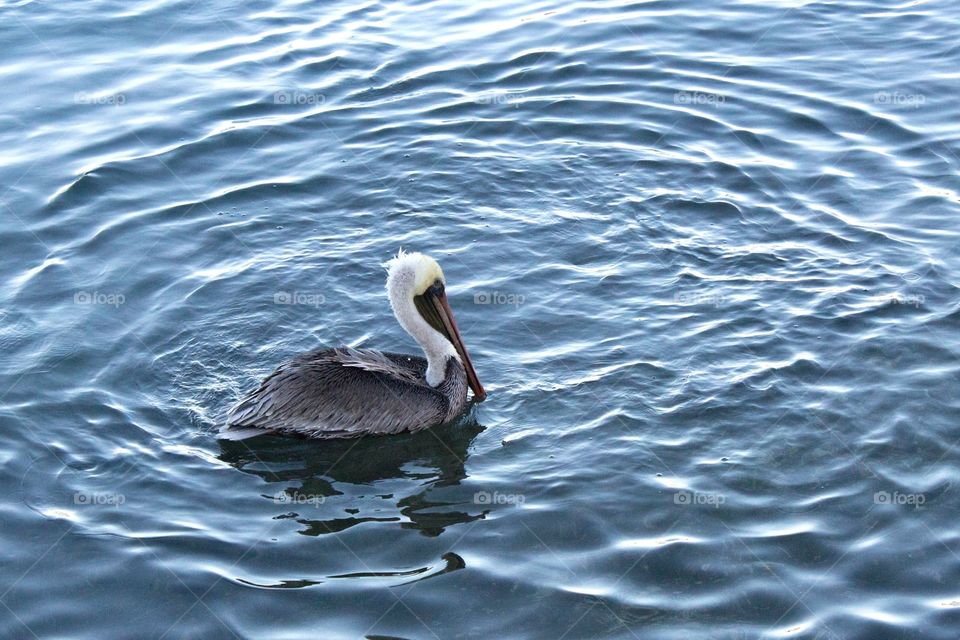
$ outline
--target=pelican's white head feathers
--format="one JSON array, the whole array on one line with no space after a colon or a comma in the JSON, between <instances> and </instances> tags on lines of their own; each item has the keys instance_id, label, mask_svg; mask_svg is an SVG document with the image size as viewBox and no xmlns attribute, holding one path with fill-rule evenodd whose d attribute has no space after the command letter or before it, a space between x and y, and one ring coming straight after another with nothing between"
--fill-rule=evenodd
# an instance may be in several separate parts
<instances>
[{"instance_id":1,"label":"pelican's white head feathers","mask_svg":"<svg viewBox=\"0 0 960 640\"><path fill-rule=\"evenodd\" d=\"M402 284L409 288L409 296L420 295L438 280L445 284L445 280L442 270L436 260L425 254L418 252L404 252L401 248L396 256L385 264L388 271L387 288L393 292L397 286Z\"/></svg>"}]
</instances>

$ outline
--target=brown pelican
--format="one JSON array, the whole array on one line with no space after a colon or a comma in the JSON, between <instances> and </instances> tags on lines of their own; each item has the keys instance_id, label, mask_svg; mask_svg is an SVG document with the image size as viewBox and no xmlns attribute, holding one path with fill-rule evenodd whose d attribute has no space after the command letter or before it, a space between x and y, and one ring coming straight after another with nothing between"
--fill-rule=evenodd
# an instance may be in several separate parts
<instances>
[{"instance_id":1,"label":"brown pelican","mask_svg":"<svg viewBox=\"0 0 960 640\"><path fill-rule=\"evenodd\" d=\"M290 434L314 438L342 438L373 434L391 434L422 429L449 421L462 412L466 404L468 384L476 400L481 401L487 396L479 381L445 296L445 278L436 260L420 253L401 252L388 263L387 291L392 309L399 323L424 351L425 357L346 347L316 350L302 354L283 364L231 410L220 437L237 441L268 433Z\"/></svg>"}]
</instances>

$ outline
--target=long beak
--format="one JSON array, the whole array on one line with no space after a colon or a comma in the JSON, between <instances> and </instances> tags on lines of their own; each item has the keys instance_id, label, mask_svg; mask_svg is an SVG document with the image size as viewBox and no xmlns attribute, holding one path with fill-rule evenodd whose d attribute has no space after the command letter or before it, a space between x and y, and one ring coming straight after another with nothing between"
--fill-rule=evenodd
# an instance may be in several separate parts
<instances>
[{"instance_id":1,"label":"long beak","mask_svg":"<svg viewBox=\"0 0 960 640\"><path fill-rule=\"evenodd\" d=\"M483 401L487 395L480 383L473 365L456 324L452 310L447 300L445 292L428 296L442 322L445 332L459 355L464 366L468 382L476 401Z\"/></svg>"}]
</instances>

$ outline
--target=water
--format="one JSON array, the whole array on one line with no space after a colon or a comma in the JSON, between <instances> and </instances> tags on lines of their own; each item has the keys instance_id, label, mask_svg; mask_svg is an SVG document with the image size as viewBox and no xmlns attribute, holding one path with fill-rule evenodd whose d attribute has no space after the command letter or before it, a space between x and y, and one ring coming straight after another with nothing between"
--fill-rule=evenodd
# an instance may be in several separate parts
<instances>
[{"instance_id":1,"label":"water","mask_svg":"<svg viewBox=\"0 0 960 640\"><path fill-rule=\"evenodd\" d=\"M802 638L956 638L960 627L960 534L957 530L960 397L957 75L960 8L955 2L437 2L119 1L1 3L3 99L0 156L0 496L0 636L7 638ZM349 344L412 352L415 348L389 315L380 264L402 247L434 254L446 271L454 311L490 398L456 424L404 437L323 444L268 438L245 445L215 438L225 409L278 362L315 346Z\"/></svg>"}]
</instances>

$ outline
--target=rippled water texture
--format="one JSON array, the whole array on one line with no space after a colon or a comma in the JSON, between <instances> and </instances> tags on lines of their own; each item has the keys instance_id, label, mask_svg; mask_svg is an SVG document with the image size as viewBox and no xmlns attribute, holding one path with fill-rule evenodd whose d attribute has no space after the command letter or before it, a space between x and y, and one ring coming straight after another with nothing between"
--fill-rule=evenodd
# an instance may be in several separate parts
<instances>
[{"instance_id":1,"label":"rippled water texture","mask_svg":"<svg viewBox=\"0 0 960 640\"><path fill-rule=\"evenodd\" d=\"M52 1L0 2L0 195L0 557L0 638L643 638L950 639L960 633L960 432L960 310L958 90L960 7L957 2L623 1L560 2ZM265 438L247 444L219 442L215 433L227 406L286 357L322 345L352 344L405 352L416 349L388 312L381 264L401 247L431 252L445 267L453 308L490 398L454 425L402 437L327 443Z\"/></svg>"}]
</instances>

